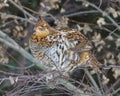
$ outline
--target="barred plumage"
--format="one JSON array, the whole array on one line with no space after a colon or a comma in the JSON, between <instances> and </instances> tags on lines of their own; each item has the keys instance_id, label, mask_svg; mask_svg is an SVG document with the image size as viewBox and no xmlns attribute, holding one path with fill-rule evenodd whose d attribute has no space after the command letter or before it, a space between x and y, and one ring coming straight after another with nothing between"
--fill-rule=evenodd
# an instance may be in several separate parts
<instances>
[{"instance_id":1,"label":"barred plumage","mask_svg":"<svg viewBox=\"0 0 120 96\"><path fill-rule=\"evenodd\" d=\"M46 64L50 70L59 70L65 75L67 75L72 72L75 68L85 64L89 64L86 66L91 66L96 68L99 72L101 72L98 67L99 62L97 60L90 52L90 51L92 48L92 46L88 40L83 34L78 31L72 30L74 29L66 28L58 28L60 27L54 28L50 27L48 23L41 18L37 24L36 25L34 29L35 32L33 34L30 39L30 48L32 53L36 58L42 62L44 62L43 64L47 63Z\"/></svg>"}]
</instances>

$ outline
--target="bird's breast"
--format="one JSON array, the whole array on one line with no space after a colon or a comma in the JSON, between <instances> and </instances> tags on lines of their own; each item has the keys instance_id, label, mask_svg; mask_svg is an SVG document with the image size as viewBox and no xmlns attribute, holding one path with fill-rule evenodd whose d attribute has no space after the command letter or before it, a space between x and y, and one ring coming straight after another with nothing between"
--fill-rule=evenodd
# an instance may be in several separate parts
<instances>
[{"instance_id":1,"label":"bird's breast","mask_svg":"<svg viewBox=\"0 0 120 96\"><path fill-rule=\"evenodd\" d=\"M65 67L66 63L66 61L68 65L71 61L75 60L73 61L75 61L79 58L78 54L71 50L69 49L76 46L77 42L78 41L72 41L72 42L67 39L64 35L59 35L57 38L57 39L54 45L49 48L50 49L46 51L46 55L48 55L48 57L52 59L53 62L57 65L61 67L63 67L63 64ZM59 64L61 65L58 65Z\"/></svg>"}]
</instances>

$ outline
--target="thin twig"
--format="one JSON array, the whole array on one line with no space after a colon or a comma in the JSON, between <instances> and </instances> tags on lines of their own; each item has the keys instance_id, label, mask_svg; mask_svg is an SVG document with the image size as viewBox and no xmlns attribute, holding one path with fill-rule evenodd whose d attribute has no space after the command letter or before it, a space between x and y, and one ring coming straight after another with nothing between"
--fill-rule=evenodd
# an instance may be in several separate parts
<instances>
[{"instance_id":1,"label":"thin twig","mask_svg":"<svg viewBox=\"0 0 120 96\"><path fill-rule=\"evenodd\" d=\"M112 92L114 93L111 93L111 96L116 95L114 94L118 94L116 93L120 91L120 88L117 89ZM120 94L119 93L119 95L120 95Z\"/></svg>"},{"instance_id":2,"label":"thin twig","mask_svg":"<svg viewBox=\"0 0 120 96\"><path fill-rule=\"evenodd\" d=\"M92 7L96 9L101 13L102 13L102 15L108 18L118 29L119 30L120 30L120 26L115 22L117 21L115 21L104 11L98 7L94 4L89 2L86 0L80 0L78 1L84 2L88 2L88 4Z\"/></svg>"},{"instance_id":3,"label":"thin twig","mask_svg":"<svg viewBox=\"0 0 120 96\"><path fill-rule=\"evenodd\" d=\"M34 20L37 21L37 19L29 13L22 8L23 7L18 6L18 4L17 4L12 0L8 0L8 1L20 10L24 13L30 17Z\"/></svg>"},{"instance_id":4,"label":"thin twig","mask_svg":"<svg viewBox=\"0 0 120 96\"><path fill-rule=\"evenodd\" d=\"M115 36L118 38L120 38L120 35L115 33L112 33L112 31L107 28L103 27L99 28L102 30L108 31L106 32L109 32L110 35L111 33Z\"/></svg>"},{"instance_id":5,"label":"thin twig","mask_svg":"<svg viewBox=\"0 0 120 96\"><path fill-rule=\"evenodd\" d=\"M101 0L99 0L100 4L99 2L99 9L101 6L103 1Z\"/></svg>"},{"instance_id":6,"label":"thin twig","mask_svg":"<svg viewBox=\"0 0 120 96\"><path fill-rule=\"evenodd\" d=\"M65 86L65 87L72 91L76 93L74 94L79 94L79 96L90 96L90 93L83 93L85 92L77 88L73 85L67 81L62 79L60 79L58 80L59 84L61 84ZM73 91L73 90L74 90L75 91Z\"/></svg>"},{"instance_id":7,"label":"thin twig","mask_svg":"<svg viewBox=\"0 0 120 96\"><path fill-rule=\"evenodd\" d=\"M0 64L9 68L20 70L26 70L36 65L34 64L32 64L23 68L14 66L7 64ZM0 39L1 41L1 37Z\"/></svg>"},{"instance_id":8,"label":"thin twig","mask_svg":"<svg viewBox=\"0 0 120 96\"><path fill-rule=\"evenodd\" d=\"M28 19L23 18L18 16L12 15L7 15L7 18L13 18L17 19L28 22L34 25L35 25L35 23Z\"/></svg>"},{"instance_id":9,"label":"thin twig","mask_svg":"<svg viewBox=\"0 0 120 96\"><path fill-rule=\"evenodd\" d=\"M15 76L20 76L22 74L19 74L7 72L0 70L0 74L8 75Z\"/></svg>"},{"instance_id":10,"label":"thin twig","mask_svg":"<svg viewBox=\"0 0 120 96\"><path fill-rule=\"evenodd\" d=\"M107 93L110 93L120 82L120 78L117 79L119 80L115 80L117 81L113 84L111 86L107 91Z\"/></svg>"},{"instance_id":11,"label":"thin twig","mask_svg":"<svg viewBox=\"0 0 120 96\"><path fill-rule=\"evenodd\" d=\"M99 13L99 12L95 10L91 10L89 11L85 11L73 13L65 15L62 16L67 17L71 17L81 15L85 14L83 15L88 14Z\"/></svg>"},{"instance_id":12,"label":"thin twig","mask_svg":"<svg viewBox=\"0 0 120 96\"><path fill-rule=\"evenodd\" d=\"M85 67L84 71L85 69L85 72L91 81L92 83L95 87L97 91L97 93L96 91L97 96L102 96L98 86L97 84L87 69Z\"/></svg>"},{"instance_id":13,"label":"thin twig","mask_svg":"<svg viewBox=\"0 0 120 96\"><path fill-rule=\"evenodd\" d=\"M0 37L3 37L1 38L0 39L0 41L4 43L10 47L18 52L23 56L32 62L33 62L42 69L44 70L47 68L38 61L31 55L21 47L12 39L6 34L0 30Z\"/></svg>"}]
</instances>

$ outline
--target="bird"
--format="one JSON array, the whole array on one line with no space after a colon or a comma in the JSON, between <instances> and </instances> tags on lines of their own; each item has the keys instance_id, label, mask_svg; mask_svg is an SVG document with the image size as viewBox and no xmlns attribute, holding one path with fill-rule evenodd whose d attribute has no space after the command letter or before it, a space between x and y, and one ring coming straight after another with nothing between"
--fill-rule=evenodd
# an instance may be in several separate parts
<instances>
[{"instance_id":1,"label":"bird","mask_svg":"<svg viewBox=\"0 0 120 96\"><path fill-rule=\"evenodd\" d=\"M76 68L82 66L90 66L96 70L101 73L100 69L99 68L99 64L101 64L92 53L91 50L93 48L89 40L80 32L68 27L52 27L42 18L40 18L38 22L36 24L34 28L34 31L29 40L29 43L30 49L34 57L39 60L43 64L48 67L48 70L59 70L63 75L67 76Z\"/></svg>"},{"instance_id":2,"label":"bird","mask_svg":"<svg viewBox=\"0 0 120 96\"><path fill-rule=\"evenodd\" d=\"M66 70L64 69L69 69L66 73L71 70L73 66L76 66L73 63L71 67L70 64L71 63L73 62L76 63L78 62L80 58L79 59L79 54L83 51L87 50L91 50L92 48L92 46L88 39L80 32L70 28L66 27L58 28L60 27L55 28L51 27L43 18L40 18L40 19L37 23L34 28L34 32L35 31L30 38L29 42L30 48L31 51L34 57L39 60L45 61L47 66L49 65L48 69L49 68L53 70L54 69L58 69L64 71Z\"/></svg>"}]
</instances>

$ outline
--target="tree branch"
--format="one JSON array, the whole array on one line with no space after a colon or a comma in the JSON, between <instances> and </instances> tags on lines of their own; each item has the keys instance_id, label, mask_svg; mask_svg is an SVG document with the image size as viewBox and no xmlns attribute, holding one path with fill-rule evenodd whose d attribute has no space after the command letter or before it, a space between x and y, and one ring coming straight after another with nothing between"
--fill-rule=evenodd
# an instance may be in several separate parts
<instances>
[{"instance_id":1,"label":"tree branch","mask_svg":"<svg viewBox=\"0 0 120 96\"><path fill-rule=\"evenodd\" d=\"M21 11L26 14L26 15L30 17L34 20L37 21L37 19L25 10L21 7L16 4L13 0L7 0Z\"/></svg>"},{"instance_id":2,"label":"tree branch","mask_svg":"<svg viewBox=\"0 0 120 96\"><path fill-rule=\"evenodd\" d=\"M104 11L98 7L94 4L89 2L86 0L77 0L83 2L87 2L89 5L97 10L101 13L102 13L102 15L109 19L118 29L119 30L120 30L120 26L115 22L117 21L115 21Z\"/></svg>"},{"instance_id":3,"label":"tree branch","mask_svg":"<svg viewBox=\"0 0 120 96\"><path fill-rule=\"evenodd\" d=\"M15 50L21 54L23 56L29 60L34 63L38 66L43 70L44 70L47 68L38 61L30 54L21 47L12 39L6 34L0 30L0 35L1 39L0 37L0 42L5 43L7 45L11 48Z\"/></svg>"}]
</instances>

